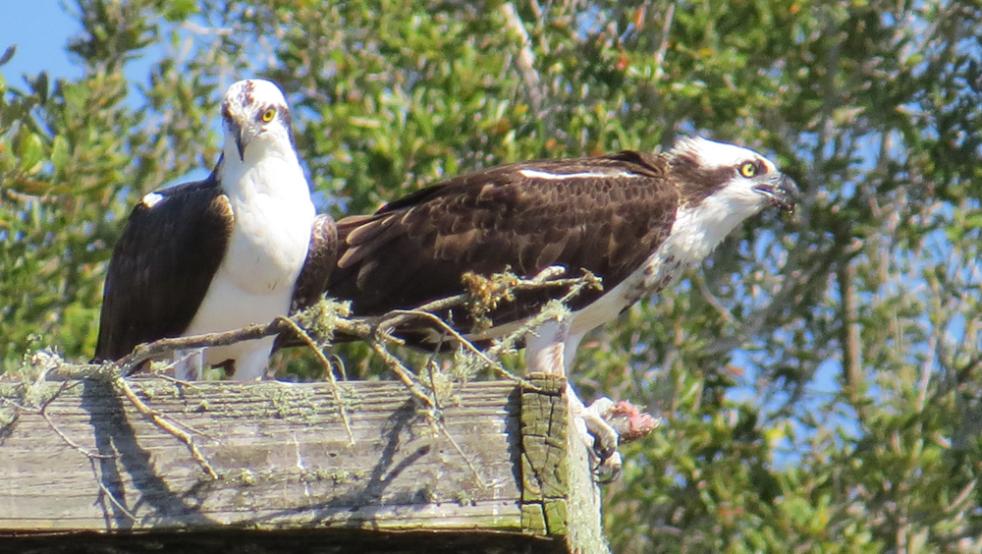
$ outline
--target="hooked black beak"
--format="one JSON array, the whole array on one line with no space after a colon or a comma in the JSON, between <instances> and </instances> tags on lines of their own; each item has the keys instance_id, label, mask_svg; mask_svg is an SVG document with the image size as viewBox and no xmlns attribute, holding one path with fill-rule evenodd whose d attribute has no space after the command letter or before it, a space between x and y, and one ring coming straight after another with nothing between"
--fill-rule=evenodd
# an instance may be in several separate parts
<instances>
[{"instance_id":1,"label":"hooked black beak","mask_svg":"<svg viewBox=\"0 0 982 554\"><path fill-rule=\"evenodd\" d=\"M224 124L226 130L233 135L238 153L241 161L244 161L244 151L245 145L243 141L243 132L242 127L232 112L228 101L226 100L222 106L222 116Z\"/></svg>"},{"instance_id":2,"label":"hooked black beak","mask_svg":"<svg viewBox=\"0 0 982 554\"><path fill-rule=\"evenodd\" d=\"M241 127L235 124L233 131L235 138L236 145L238 153L239 153L240 161L244 161L244 148L245 146L243 142L242 131Z\"/></svg>"},{"instance_id":3,"label":"hooked black beak","mask_svg":"<svg viewBox=\"0 0 982 554\"><path fill-rule=\"evenodd\" d=\"M795 182L789 177L782 172L763 182L754 186L753 190L763 195L767 198L771 205L776 206L787 212L792 212L800 195L800 192Z\"/></svg>"}]
</instances>

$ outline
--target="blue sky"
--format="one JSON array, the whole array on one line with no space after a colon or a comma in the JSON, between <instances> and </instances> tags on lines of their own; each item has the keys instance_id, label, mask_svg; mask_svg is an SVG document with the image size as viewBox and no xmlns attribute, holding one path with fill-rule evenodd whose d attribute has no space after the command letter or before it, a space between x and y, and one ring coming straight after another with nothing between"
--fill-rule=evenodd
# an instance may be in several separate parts
<instances>
[{"instance_id":1,"label":"blue sky","mask_svg":"<svg viewBox=\"0 0 982 554\"><path fill-rule=\"evenodd\" d=\"M50 84L59 78L74 79L83 76L82 62L74 57L67 49L69 39L81 32L82 28L73 13L76 8L71 4L66 8L62 0L13 1L5 5L8 17L0 18L0 54L11 45L16 45L16 53L8 63L0 67L0 73L9 85L24 86L24 76L33 77L43 70L47 72ZM148 47L146 54L127 63L125 72L130 82L146 82L151 66L165 53L162 45ZM168 183L160 183L159 186L167 186L188 180L200 179L207 175L211 168L201 168ZM136 89L131 89L129 102L140 103ZM220 128L216 119L215 127L216 136L220 136Z\"/></svg>"},{"instance_id":2,"label":"blue sky","mask_svg":"<svg viewBox=\"0 0 982 554\"><path fill-rule=\"evenodd\" d=\"M68 38L80 31L80 26L70 13L63 8L61 2L54 0L4 2L5 16L0 18L0 52L14 43L17 47L16 54L8 64L0 67L0 71L8 83L19 85L23 83L23 75L35 75L41 70L47 71L50 78L67 77L79 77L82 73L82 69L72 62L65 48Z\"/></svg>"}]
</instances>

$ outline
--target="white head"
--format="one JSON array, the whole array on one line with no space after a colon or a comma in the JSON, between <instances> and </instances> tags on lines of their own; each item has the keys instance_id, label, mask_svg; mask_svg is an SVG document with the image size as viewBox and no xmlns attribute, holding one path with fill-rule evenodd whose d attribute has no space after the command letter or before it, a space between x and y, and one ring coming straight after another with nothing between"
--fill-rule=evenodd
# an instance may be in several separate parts
<instances>
[{"instance_id":1,"label":"white head","mask_svg":"<svg viewBox=\"0 0 982 554\"><path fill-rule=\"evenodd\" d=\"M699 137L681 139L669 153L669 157L673 175L680 188L683 205L694 206L710 199L719 204L741 220L755 214L768 205L777 206L785 210L792 210L799 193L794 181L779 171L774 163L753 150L729 144L712 141Z\"/></svg>"},{"instance_id":2,"label":"white head","mask_svg":"<svg viewBox=\"0 0 982 554\"><path fill-rule=\"evenodd\" d=\"M295 155L292 134L290 112L283 94L274 83L264 80L242 80L231 85L225 94L222 103L222 114L225 137L223 151L226 159L237 158L244 163L248 158L256 159L260 156L272 153Z\"/></svg>"},{"instance_id":3,"label":"white head","mask_svg":"<svg viewBox=\"0 0 982 554\"><path fill-rule=\"evenodd\" d=\"M737 225L768 206L777 206L786 210L793 209L798 190L793 181L778 170L773 163L754 151L728 144L719 143L696 137L681 140L667 155L671 170L671 179L677 187L680 197L680 206L673 224L671 241L676 255L691 263L697 263L707 256Z\"/></svg>"}]
</instances>

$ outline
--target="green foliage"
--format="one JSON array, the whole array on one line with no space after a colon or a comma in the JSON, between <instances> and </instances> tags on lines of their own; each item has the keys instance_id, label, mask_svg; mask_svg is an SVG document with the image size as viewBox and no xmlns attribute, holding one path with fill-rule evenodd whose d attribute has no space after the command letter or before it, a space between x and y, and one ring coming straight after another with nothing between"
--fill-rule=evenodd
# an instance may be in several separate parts
<instances>
[{"instance_id":1,"label":"green foliage","mask_svg":"<svg viewBox=\"0 0 982 554\"><path fill-rule=\"evenodd\" d=\"M77 0L83 32L67 45L85 74L76 81L51 80L41 70L19 86L0 77L0 348L6 368L31 349L50 344L76 360L92 354L105 265L125 214L140 194L215 162L217 102L221 89L243 75L277 79L294 105L297 142L315 188L335 215L358 213L448 175L499 162L666 146L678 135L696 132L756 147L772 155L799 180L807 198L789 223L768 215L749 223L674 291L632 309L617 323L586 339L574 378L585 397L602 394L647 403L668 421L653 437L627 449L626 476L607 491L607 524L615 551L860 551L977 550L982 542L982 423L982 251L982 103L978 5L966 2L803 1L518 3L331 2L272 0L253 3ZM346 350L349 375L372 375L365 350ZM138 81L127 79L128 62L165 52ZM292 352L279 362L301 372L305 362Z\"/></svg>"}]
</instances>

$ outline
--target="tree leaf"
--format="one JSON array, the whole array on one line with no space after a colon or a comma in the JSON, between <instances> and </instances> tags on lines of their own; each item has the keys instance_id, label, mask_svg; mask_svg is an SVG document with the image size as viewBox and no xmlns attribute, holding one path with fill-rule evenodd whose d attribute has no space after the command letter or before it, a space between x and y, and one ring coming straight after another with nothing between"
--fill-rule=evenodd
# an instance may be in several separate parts
<instances>
[{"instance_id":1,"label":"tree leaf","mask_svg":"<svg viewBox=\"0 0 982 554\"><path fill-rule=\"evenodd\" d=\"M4 65L9 62L14 55L16 51L16 45L11 45L6 49L0 57L0 66Z\"/></svg>"}]
</instances>

